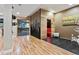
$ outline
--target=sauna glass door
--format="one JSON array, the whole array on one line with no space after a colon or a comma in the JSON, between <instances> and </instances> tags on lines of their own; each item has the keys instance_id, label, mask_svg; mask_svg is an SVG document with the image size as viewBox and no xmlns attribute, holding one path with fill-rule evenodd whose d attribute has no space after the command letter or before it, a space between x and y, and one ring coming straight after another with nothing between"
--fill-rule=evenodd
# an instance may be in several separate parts
<instances>
[{"instance_id":1,"label":"sauna glass door","mask_svg":"<svg viewBox=\"0 0 79 59\"><path fill-rule=\"evenodd\" d=\"M21 21L19 18L18 23L18 36L24 36L29 35L29 27L28 26L29 24L30 23L25 20L21 19Z\"/></svg>"},{"instance_id":2,"label":"sauna glass door","mask_svg":"<svg viewBox=\"0 0 79 59\"><path fill-rule=\"evenodd\" d=\"M40 20L36 19L35 19L30 22L32 22L31 26L31 30L29 31L31 31L31 35L36 37L40 39L40 33L41 35L40 30Z\"/></svg>"}]
</instances>

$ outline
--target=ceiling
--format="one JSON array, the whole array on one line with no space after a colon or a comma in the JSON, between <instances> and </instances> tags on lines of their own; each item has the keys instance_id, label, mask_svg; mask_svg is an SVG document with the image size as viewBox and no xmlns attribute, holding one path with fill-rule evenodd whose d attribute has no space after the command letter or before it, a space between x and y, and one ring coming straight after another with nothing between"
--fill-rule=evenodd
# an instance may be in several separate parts
<instances>
[{"instance_id":1,"label":"ceiling","mask_svg":"<svg viewBox=\"0 0 79 59\"><path fill-rule=\"evenodd\" d=\"M14 6L13 13L14 15L19 16L28 16L32 14L34 12L38 10L40 5L30 4L31 5L25 4L20 5L16 4L17 5L12 5Z\"/></svg>"},{"instance_id":2,"label":"ceiling","mask_svg":"<svg viewBox=\"0 0 79 59\"><path fill-rule=\"evenodd\" d=\"M14 9L13 7L12 11L12 15L13 14L17 16L28 16L32 14L37 11L37 10L41 8L49 11L53 11L57 12L71 7L75 5L62 4L13 4ZM1 5L0 6L0 12L4 11L1 9L5 8L2 6L5 6L6 11L7 9L11 10L11 8L12 4L7 5L3 4Z\"/></svg>"},{"instance_id":3,"label":"ceiling","mask_svg":"<svg viewBox=\"0 0 79 59\"><path fill-rule=\"evenodd\" d=\"M71 7L75 5L62 4L17 4L13 5L14 7L13 14L21 16L28 16L32 14L36 11L41 8L46 10L51 11L57 12Z\"/></svg>"},{"instance_id":4,"label":"ceiling","mask_svg":"<svg viewBox=\"0 0 79 59\"><path fill-rule=\"evenodd\" d=\"M41 8L49 11L59 12L60 11L71 7L75 5L63 4L45 4L41 6Z\"/></svg>"}]
</instances>

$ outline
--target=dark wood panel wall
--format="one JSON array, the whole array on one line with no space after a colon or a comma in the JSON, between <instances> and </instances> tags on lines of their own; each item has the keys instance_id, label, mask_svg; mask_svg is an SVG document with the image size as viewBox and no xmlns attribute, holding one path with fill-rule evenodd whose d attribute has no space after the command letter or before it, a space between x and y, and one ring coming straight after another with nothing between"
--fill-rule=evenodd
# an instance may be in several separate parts
<instances>
[{"instance_id":1,"label":"dark wood panel wall","mask_svg":"<svg viewBox=\"0 0 79 59\"><path fill-rule=\"evenodd\" d=\"M40 28L41 30L41 9L39 9L39 10L30 16L31 29L31 35L32 35L40 39L41 37L40 38L41 32Z\"/></svg>"},{"instance_id":2,"label":"dark wood panel wall","mask_svg":"<svg viewBox=\"0 0 79 59\"><path fill-rule=\"evenodd\" d=\"M51 18L49 19L51 19L51 25L53 28L52 24L53 20L53 16L51 15L52 16L49 15L49 11L43 9L39 9L39 10L30 16L31 29L31 34L36 37L42 39L46 39L47 37L47 19ZM39 33L37 30L35 29L39 29Z\"/></svg>"},{"instance_id":3,"label":"dark wood panel wall","mask_svg":"<svg viewBox=\"0 0 79 59\"><path fill-rule=\"evenodd\" d=\"M49 11L42 9L41 10L41 39L46 39L47 37L47 19L50 19L51 21L51 37L52 35L53 34L55 29L54 24L54 20L53 13L52 13Z\"/></svg>"}]
</instances>

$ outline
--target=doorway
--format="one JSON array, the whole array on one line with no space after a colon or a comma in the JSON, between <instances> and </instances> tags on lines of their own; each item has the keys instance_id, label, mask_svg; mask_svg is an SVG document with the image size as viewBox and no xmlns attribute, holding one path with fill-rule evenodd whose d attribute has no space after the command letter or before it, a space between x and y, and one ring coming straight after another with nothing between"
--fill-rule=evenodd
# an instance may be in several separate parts
<instances>
[{"instance_id":1,"label":"doorway","mask_svg":"<svg viewBox=\"0 0 79 59\"><path fill-rule=\"evenodd\" d=\"M29 35L29 29L30 31L29 26L30 26L28 20L22 19L18 19L18 36L24 36Z\"/></svg>"},{"instance_id":2,"label":"doorway","mask_svg":"<svg viewBox=\"0 0 79 59\"><path fill-rule=\"evenodd\" d=\"M47 19L47 42L51 43L51 19Z\"/></svg>"}]
</instances>

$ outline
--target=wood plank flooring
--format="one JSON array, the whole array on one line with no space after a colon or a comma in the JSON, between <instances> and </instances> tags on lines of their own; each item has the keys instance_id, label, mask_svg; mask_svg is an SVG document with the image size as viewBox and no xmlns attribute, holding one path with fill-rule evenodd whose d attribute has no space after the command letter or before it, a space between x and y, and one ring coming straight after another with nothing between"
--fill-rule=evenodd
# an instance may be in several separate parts
<instances>
[{"instance_id":1,"label":"wood plank flooring","mask_svg":"<svg viewBox=\"0 0 79 59\"><path fill-rule=\"evenodd\" d=\"M12 54L18 55L16 54L25 55L74 55L74 53L72 53L57 46L46 42L42 40L36 38L32 36L31 35L30 40L27 40L27 38L24 39L20 37L16 37L18 38L14 39L13 46L12 45L13 50ZM17 54L16 48L19 46L21 48L17 49L21 51L18 53Z\"/></svg>"}]
</instances>

